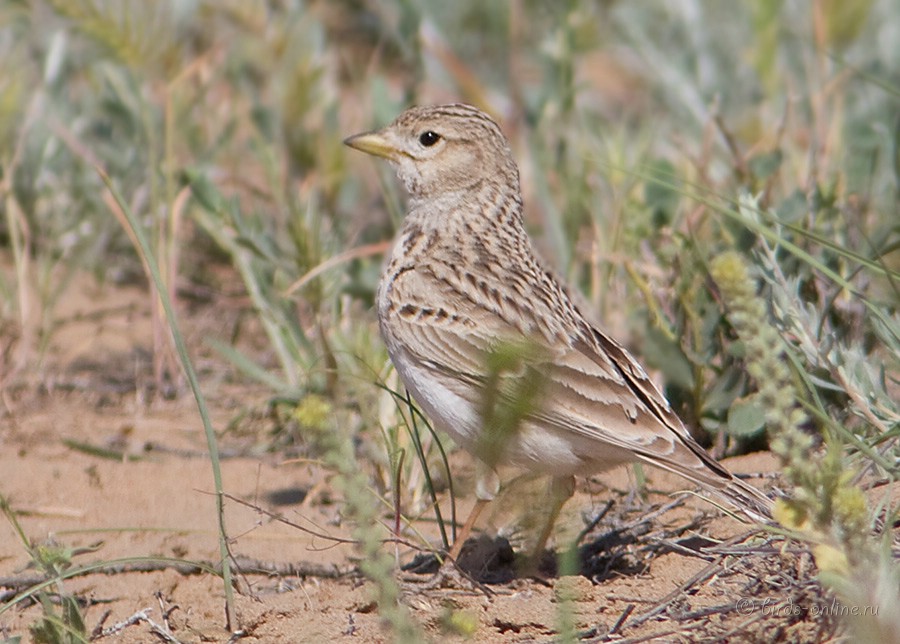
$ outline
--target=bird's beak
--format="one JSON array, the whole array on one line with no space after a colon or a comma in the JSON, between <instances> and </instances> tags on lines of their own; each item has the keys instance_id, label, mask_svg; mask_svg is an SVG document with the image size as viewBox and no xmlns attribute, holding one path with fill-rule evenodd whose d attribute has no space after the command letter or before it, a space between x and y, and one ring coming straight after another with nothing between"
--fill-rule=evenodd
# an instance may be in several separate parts
<instances>
[{"instance_id":1,"label":"bird's beak","mask_svg":"<svg viewBox=\"0 0 900 644\"><path fill-rule=\"evenodd\" d=\"M394 146L379 132L375 131L354 135L345 139L343 143L352 148L380 157L388 159L395 159L400 151Z\"/></svg>"}]
</instances>

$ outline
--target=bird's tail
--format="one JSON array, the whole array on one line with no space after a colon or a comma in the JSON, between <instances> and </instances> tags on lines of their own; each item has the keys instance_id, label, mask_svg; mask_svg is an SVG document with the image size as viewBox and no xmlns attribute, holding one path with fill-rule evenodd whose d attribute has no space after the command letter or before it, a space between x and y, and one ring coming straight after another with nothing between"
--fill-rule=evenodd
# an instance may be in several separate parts
<instances>
[{"instance_id":1,"label":"bird's tail","mask_svg":"<svg viewBox=\"0 0 900 644\"><path fill-rule=\"evenodd\" d=\"M713 491L719 496L744 513L747 517L756 522L771 523L772 519L773 501L757 488L736 477L727 483L725 487Z\"/></svg>"},{"instance_id":2,"label":"bird's tail","mask_svg":"<svg viewBox=\"0 0 900 644\"><path fill-rule=\"evenodd\" d=\"M640 460L679 475L699 486L711 495L720 499L741 512L754 522L772 523L773 501L757 488L736 477L727 469L709 456L699 445L695 446L690 443L686 445L699 457L694 463L686 464L681 460L655 458L646 456Z\"/></svg>"}]
</instances>

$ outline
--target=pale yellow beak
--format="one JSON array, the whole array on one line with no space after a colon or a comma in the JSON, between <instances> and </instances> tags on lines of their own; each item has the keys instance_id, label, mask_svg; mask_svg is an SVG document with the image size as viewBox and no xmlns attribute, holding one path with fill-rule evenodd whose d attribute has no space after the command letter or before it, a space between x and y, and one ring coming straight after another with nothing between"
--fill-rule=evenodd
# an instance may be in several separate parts
<instances>
[{"instance_id":1,"label":"pale yellow beak","mask_svg":"<svg viewBox=\"0 0 900 644\"><path fill-rule=\"evenodd\" d=\"M368 132L354 135L345 139L343 143L352 148L380 157L388 159L393 159L397 157L399 150L388 142L379 132Z\"/></svg>"}]
</instances>

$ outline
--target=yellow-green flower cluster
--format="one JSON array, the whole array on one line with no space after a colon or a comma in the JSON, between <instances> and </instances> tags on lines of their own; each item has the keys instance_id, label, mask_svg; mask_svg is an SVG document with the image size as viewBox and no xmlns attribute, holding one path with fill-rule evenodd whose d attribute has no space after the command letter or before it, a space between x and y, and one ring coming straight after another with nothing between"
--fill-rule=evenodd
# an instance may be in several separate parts
<instances>
[{"instance_id":1,"label":"yellow-green flower cluster","mask_svg":"<svg viewBox=\"0 0 900 644\"><path fill-rule=\"evenodd\" d=\"M788 364L784 344L776 328L770 323L764 301L756 294L757 283L750 275L742 255L732 251L715 258L710 264L710 272L720 291L728 311L728 317L745 348L746 368L759 387L755 400L765 411L771 449L781 460L785 476L793 487L786 499L779 500L774 515L785 527L806 533L813 541L818 542L817 562L822 570L845 574L849 563L858 563L867 556L867 512L865 498L860 490L852 484L852 474L845 470L839 446L831 445L822 453L815 452L813 437L803 429L809 418L797 403L797 393Z\"/></svg>"},{"instance_id":2,"label":"yellow-green flower cluster","mask_svg":"<svg viewBox=\"0 0 900 644\"><path fill-rule=\"evenodd\" d=\"M807 416L796 404L796 394L790 371L787 365L781 338L777 330L769 323L765 304L756 292L756 282L750 276L742 256L733 250L714 259L710 267L711 274L720 291L728 309L728 317L744 346L747 372L753 377L759 388L755 400L763 410L772 440L770 446L773 452L781 458L787 476L796 485L805 485L814 474L815 466L809 459L814 440L800 428L807 420Z\"/></svg>"}]
</instances>

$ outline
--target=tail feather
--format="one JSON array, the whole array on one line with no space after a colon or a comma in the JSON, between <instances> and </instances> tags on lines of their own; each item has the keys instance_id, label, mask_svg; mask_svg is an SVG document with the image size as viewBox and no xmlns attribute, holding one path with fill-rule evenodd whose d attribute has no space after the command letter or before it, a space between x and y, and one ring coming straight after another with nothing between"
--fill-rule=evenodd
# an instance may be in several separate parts
<instances>
[{"instance_id":1,"label":"tail feather","mask_svg":"<svg viewBox=\"0 0 900 644\"><path fill-rule=\"evenodd\" d=\"M740 510L750 519L757 522L770 523L772 519L773 501L757 488L737 478L732 478L725 487L713 491Z\"/></svg>"},{"instance_id":2,"label":"tail feather","mask_svg":"<svg viewBox=\"0 0 900 644\"><path fill-rule=\"evenodd\" d=\"M689 467L680 462L649 457L645 455L642 461L681 476L699 486L712 495L721 499L741 512L754 522L771 523L774 502L760 490L735 476L720 464L707 455L708 461L716 464L715 470L708 466L707 460L700 461Z\"/></svg>"}]
</instances>

